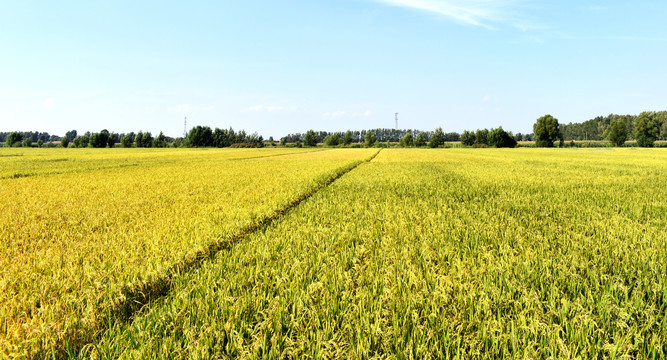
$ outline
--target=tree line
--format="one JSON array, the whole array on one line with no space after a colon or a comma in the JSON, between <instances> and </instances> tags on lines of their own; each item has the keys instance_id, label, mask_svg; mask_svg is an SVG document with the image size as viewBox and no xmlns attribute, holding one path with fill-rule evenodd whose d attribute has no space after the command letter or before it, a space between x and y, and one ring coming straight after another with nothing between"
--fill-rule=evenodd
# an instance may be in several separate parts
<instances>
[{"instance_id":1,"label":"tree line","mask_svg":"<svg viewBox=\"0 0 667 360\"><path fill-rule=\"evenodd\" d=\"M456 132L444 132L442 128L438 128L433 131L422 131L411 129L393 129L381 128L368 130L339 132L316 131L311 129L305 133L290 134L280 139L281 145L294 144L291 146L315 146L319 143L329 146L378 146L382 144L397 143L405 147L441 147L447 142L461 142L463 146L478 147L516 147L519 141L534 141L537 147L564 146L565 141L570 141L570 145L576 145L574 141L593 140L597 141L608 140L614 145L621 146L628 140L635 140L637 145L643 147L653 147L656 140L667 140L667 110L659 112L643 112L638 115L614 115L602 116L580 123L559 124L558 120L550 115L539 117L533 127L533 133L526 134L507 132L501 127L490 129L465 130L460 134ZM114 147L118 144L123 147L222 147L261 147L265 145L264 138L256 133L248 134L243 130L237 132L232 129L211 128L207 126L195 126L182 138L173 138L160 133L154 137L152 133L143 131L118 134L105 129L99 132L79 134L76 130L69 131L62 137L44 132L0 132L0 142L5 142L7 146L55 146L54 142L60 141L61 147L92 147L97 148ZM268 143L275 145L272 136Z\"/></svg>"},{"instance_id":2,"label":"tree line","mask_svg":"<svg viewBox=\"0 0 667 360\"><path fill-rule=\"evenodd\" d=\"M597 129L596 140L607 140L616 146L622 146L629 139L634 139L638 147L653 147L656 141L667 139L667 112L643 112L637 116L625 116L611 115L606 118L596 119L580 124L576 131L592 129L591 125L597 123ZM536 146L541 147L552 147L556 141L560 146L564 146L567 131L574 131L571 124L561 126L553 116L545 115L537 120L533 127ZM570 137L571 145L576 140Z\"/></svg>"},{"instance_id":3,"label":"tree line","mask_svg":"<svg viewBox=\"0 0 667 360\"><path fill-rule=\"evenodd\" d=\"M105 129L95 133L87 132L81 135L75 130L68 131L63 137L36 132L10 132L0 133L0 142L5 142L8 147L30 147L34 145L41 147L45 145L56 146L53 142L59 141L61 147L67 147L84 148L88 147L99 148L114 147L118 145L125 147L151 148L178 147L229 147L233 146L244 147L264 147L264 138L256 133L248 134L243 130L236 132L232 128L226 129L215 128L214 130L207 126L196 126L189 131L185 138L174 138L167 136L161 131L156 137L150 132L143 131L118 134Z\"/></svg>"},{"instance_id":4,"label":"tree line","mask_svg":"<svg viewBox=\"0 0 667 360\"><path fill-rule=\"evenodd\" d=\"M411 134L414 138L421 132L428 142L434 131L422 131L411 129L396 129L378 128L367 130L349 130L345 132L312 131L314 132L318 143L324 143L327 137L337 134L341 138L347 135L351 139L350 143L364 143L368 132L372 133L377 142L398 142L407 134ZM288 143L305 142L306 133L296 133L287 135L280 140L282 144ZM454 142L460 140L460 135L455 132L444 133L445 141Z\"/></svg>"},{"instance_id":5,"label":"tree line","mask_svg":"<svg viewBox=\"0 0 667 360\"><path fill-rule=\"evenodd\" d=\"M627 140L636 140L634 129L636 119L640 116L650 115L658 119L662 124L659 136L660 139L667 140L667 111L661 111L657 112L644 112L639 115L623 115L611 114L607 116L599 116L581 123L570 123L561 125L562 127L563 136L566 141L573 140L583 141L584 140L607 140L609 128L613 123L623 122L627 133ZM615 125L618 127L621 125Z\"/></svg>"}]
</instances>

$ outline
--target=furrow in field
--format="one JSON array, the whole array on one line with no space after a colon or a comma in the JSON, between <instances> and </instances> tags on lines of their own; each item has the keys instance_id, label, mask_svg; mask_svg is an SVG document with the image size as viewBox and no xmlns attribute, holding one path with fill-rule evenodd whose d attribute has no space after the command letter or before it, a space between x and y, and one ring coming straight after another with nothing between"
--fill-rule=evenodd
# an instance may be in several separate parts
<instances>
[{"instance_id":1,"label":"furrow in field","mask_svg":"<svg viewBox=\"0 0 667 360\"><path fill-rule=\"evenodd\" d=\"M228 251L219 252L215 259L175 280L172 292L128 323L116 324L86 354L104 358L424 358L662 358L666 357L667 239L663 226L666 214L660 204L666 199L664 152L597 154L591 151L435 150L387 150L312 196L278 221L252 234Z\"/></svg>"},{"instance_id":2,"label":"furrow in field","mask_svg":"<svg viewBox=\"0 0 667 360\"><path fill-rule=\"evenodd\" d=\"M66 174L1 180L0 197L13 200L0 203L0 230L4 236L0 254L0 355L18 358L42 357L52 353L64 357L66 349L79 349L103 329L110 314L127 319L142 304L168 291L173 273L191 271L214 251L228 247L247 233L257 230L295 205L296 200L335 179L339 172L357 164L375 151L365 149L337 151L290 151L286 156L263 158L273 150L249 150L217 149L195 150L180 149L151 152L101 149L82 152L72 158L73 162L92 162L91 157L101 161L135 156L141 166ZM243 161L224 161L251 153L260 157ZM23 157L30 166L41 161L30 158L28 152Z\"/></svg>"},{"instance_id":3,"label":"furrow in field","mask_svg":"<svg viewBox=\"0 0 667 360\"><path fill-rule=\"evenodd\" d=\"M245 238L255 232L262 231L323 188L328 186L341 177L365 162L370 162L381 151L379 150L367 159L350 163L320 178L313 187L288 202L281 207L245 226L233 233L221 239L211 243L204 248L190 254L166 271L166 276L158 278L153 281L146 283L132 284L122 290L122 302L116 303L111 311L112 316L122 321L129 321L135 313L147 304L169 294L171 290L174 279L200 267L202 263L215 257L218 252L230 249Z\"/></svg>"}]
</instances>

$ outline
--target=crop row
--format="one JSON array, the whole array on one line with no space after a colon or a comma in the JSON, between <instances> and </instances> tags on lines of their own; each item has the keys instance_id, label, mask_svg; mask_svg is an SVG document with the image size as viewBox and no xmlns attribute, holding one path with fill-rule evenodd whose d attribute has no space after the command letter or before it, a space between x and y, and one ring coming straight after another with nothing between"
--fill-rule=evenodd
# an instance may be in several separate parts
<instances>
[{"instance_id":1,"label":"crop row","mask_svg":"<svg viewBox=\"0 0 667 360\"><path fill-rule=\"evenodd\" d=\"M67 148L48 154L46 150L25 151L22 156L7 156L0 158L15 171L43 171L32 176L0 179L0 230L3 240L0 257L0 356L21 357L42 357L52 352L58 356L71 348L76 349L91 341L105 326L106 318L129 301L126 295L150 290L181 263L207 251L212 244L224 242L252 224L270 216L325 180L338 169L367 158L374 150L323 151L283 150L158 150L133 153L91 149L82 154ZM117 167L125 162L137 162L137 166ZM53 168L31 167L36 164L53 164Z\"/></svg>"},{"instance_id":2,"label":"crop row","mask_svg":"<svg viewBox=\"0 0 667 360\"><path fill-rule=\"evenodd\" d=\"M524 149L517 151L452 149L446 150L385 149L371 163L363 164L313 196L267 229L255 233L195 271L181 275L170 296L148 308L130 322L117 323L85 353L96 358L373 358L664 358L667 354L667 222L666 153L656 150L619 150L613 151Z\"/></svg>"}]
</instances>

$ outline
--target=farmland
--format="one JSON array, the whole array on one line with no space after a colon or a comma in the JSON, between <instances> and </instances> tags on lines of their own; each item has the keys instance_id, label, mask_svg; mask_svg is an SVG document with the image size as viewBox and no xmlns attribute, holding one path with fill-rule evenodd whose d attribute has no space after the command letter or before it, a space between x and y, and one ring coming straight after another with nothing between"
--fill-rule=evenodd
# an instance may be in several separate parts
<instances>
[{"instance_id":1,"label":"farmland","mask_svg":"<svg viewBox=\"0 0 667 360\"><path fill-rule=\"evenodd\" d=\"M667 352L667 152L661 149L386 149L298 149L152 150L2 149L0 177L0 226L3 242L0 252L0 352L19 357L88 356L95 358L275 358L281 357L514 358L665 358Z\"/></svg>"}]
</instances>

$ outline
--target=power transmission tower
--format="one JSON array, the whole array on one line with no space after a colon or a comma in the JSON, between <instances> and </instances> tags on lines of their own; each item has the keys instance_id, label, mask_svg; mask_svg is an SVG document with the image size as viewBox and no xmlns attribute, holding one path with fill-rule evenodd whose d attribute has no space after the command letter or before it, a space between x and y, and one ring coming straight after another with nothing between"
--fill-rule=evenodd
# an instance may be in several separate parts
<instances>
[{"instance_id":1,"label":"power transmission tower","mask_svg":"<svg viewBox=\"0 0 667 360\"><path fill-rule=\"evenodd\" d=\"M397 131L398 129L398 113L395 113L395 127Z\"/></svg>"},{"instance_id":2,"label":"power transmission tower","mask_svg":"<svg viewBox=\"0 0 667 360\"><path fill-rule=\"evenodd\" d=\"M184 130L183 137L185 138L187 135L187 117L185 117L184 120Z\"/></svg>"}]
</instances>

